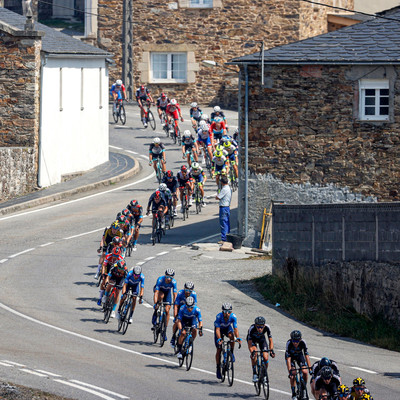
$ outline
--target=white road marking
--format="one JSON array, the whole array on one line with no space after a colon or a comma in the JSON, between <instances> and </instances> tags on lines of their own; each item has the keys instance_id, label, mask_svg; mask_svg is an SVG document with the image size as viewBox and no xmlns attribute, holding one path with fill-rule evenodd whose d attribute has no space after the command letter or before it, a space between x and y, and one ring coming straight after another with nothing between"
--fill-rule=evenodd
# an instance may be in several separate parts
<instances>
[{"instance_id":1,"label":"white road marking","mask_svg":"<svg viewBox=\"0 0 400 400\"><path fill-rule=\"evenodd\" d=\"M205 237L201 238L194 241L189 242L187 245L191 245L198 242L204 241L209 239L220 235L220 233L218 233Z\"/></svg>"},{"instance_id":2,"label":"white road marking","mask_svg":"<svg viewBox=\"0 0 400 400\"><path fill-rule=\"evenodd\" d=\"M10 364L7 364L3 362L0 362L0 365L10 367L14 367Z\"/></svg>"},{"instance_id":3,"label":"white road marking","mask_svg":"<svg viewBox=\"0 0 400 400\"><path fill-rule=\"evenodd\" d=\"M139 154L137 152L129 150L124 150L127 152L134 154Z\"/></svg>"},{"instance_id":4,"label":"white road marking","mask_svg":"<svg viewBox=\"0 0 400 400\"><path fill-rule=\"evenodd\" d=\"M140 266L146 263L143 261L139 262L137 262L136 265Z\"/></svg>"},{"instance_id":5,"label":"white road marking","mask_svg":"<svg viewBox=\"0 0 400 400\"><path fill-rule=\"evenodd\" d=\"M143 303L143 307L144 306L147 308L153 308L151 305L147 303Z\"/></svg>"},{"instance_id":6,"label":"white road marking","mask_svg":"<svg viewBox=\"0 0 400 400\"><path fill-rule=\"evenodd\" d=\"M54 379L54 381L66 385L85 391L102 398L108 400L115 400L114 398L88 388L73 383L58 379Z\"/></svg>"},{"instance_id":7,"label":"white road marking","mask_svg":"<svg viewBox=\"0 0 400 400\"><path fill-rule=\"evenodd\" d=\"M120 147L109 145L110 148L119 149L117 150L122 150L122 148Z\"/></svg>"},{"instance_id":8,"label":"white road marking","mask_svg":"<svg viewBox=\"0 0 400 400\"><path fill-rule=\"evenodd\" d=\"M181 246L177 247L175 247L171 250L177 250L181 249Z\"/></svg>"},{"instance_id":9,"label":"white road marking","mask_svg":"<svg viewBox=\"0 0 400 400\"><path fill-rule=\"evenodd\" d=\"M316 360L320 360L322 358L320 357L308 356L311 358Z\"/></svg>"},{"instance_id":10,"label":"white road marking","mask_svg":"<svg viewBox=\"0 0 400 400\"><path fill-rule=\"evenodd\" d=\"M101 228L87 232L86 232L79 234L64 238L64 240L68 240L78 237L86 235L97 232L104 230L104 227Z\"/></svg>"},{"instance_id":11,"label":"white road marking","mask_svg":"<svg viewBox=\"0 0 400 400\"><path fill-rule=\"evenodd\" d=\"M210 329L206 328L203 327L203 330L206 331L213 333L214 333L214 331Z\"/></svg>"},{"instance_id":12,"label":"white road marking","mask_svg":"<svg viewBox=\"0 0 400 400\"><path fill-rule=\"evenodd\" d=\"M129 397L113 392L103 388L99 387L77 380L71 380L69 381L83 386L84 386L99 390L105 393L107 393L123 399L129 399Z\"/></svg>"},{"instance_id":13,"label":"white road marking","mask_svg":"<svg viewBox=\"0 0 400 400\"><path fill-rule=\"evenodd\" d=\"M14 254L9 256L9 258L13 258L25 253L29 252L33 250L35 250L35 248L31 248L27 249L18 253Z\"/></svg>"},{"instance_id":14,"label":"white road marking","mask_svg":"<svg viewBox=\"0 0 400 400\"><path fill-rule=\"evenodd\" d=\"M33 375L34 375L42 377L47 377L47 375L31 370L23 368L22 368L19 370Z\"/></svg>"},{"instance_id":15,"label":"white road marking","mask_svg":"<svg viewBox=\"0 0 400 400\"><path fill-rule=\"evenodd\" d=\"M11 364L15 366L21 367L25 367L25 365L24 364L20 364L12 361L6 360L0 360L6 363Z\"/></svg>"},{"instance_id":16,"label":"white road marking","mask_svg":"<svg viewBox=\"0 0 400 400\"><path fill-rule=\"evenodd\" d=\"M30 214L45 211L54 208L63 206L95 197L99 196L119 190L132 186L134 186L145 181L154 177L155 175L154 170L151 174L135 182L131 183L112 189L102 192L83 197L65 202L46 207L40 209L34 210L12 215L6 217L0 218L0 221L2 221L18 217L21 217Z\"/></svg>"},{"instance_id":17,"label":"white road marking","mask_svg":"<svg viewBox=\"0 0 400 400\"><path fill-rule=\"evenodd\" d=\"M140 356L146 358L154 360L159 361L177 366L178 363L170 360L142 353L115 345L99 340L74 332L43 322L19 312L1 303L0 304L0 308L10 312L20 317L30 321L57 331L71 335L87 341L118 350L128 353ZM54 379L54 381L73 386L83 390L89 391L91 393L106 399L113 399L109 397L74 384L70 382L66 382L61 380ZM216 374L210 371L205 370L194 367L190 369L212 375ZM241 380L235 377L235 381L250 385L254 383ZM289 395L290 396L291 394L287 392L281 391L277 389L270 388L271 391L273 391Z\"/></svg>"},{"instance_id":18,"label":"white road marking","mask_svg":"<svg viewBox=\"0 0 400 400\"><path fill-rule=\"evenodd\" d=\"M9 260L7 258L5 259L0 260L0 263L3 263Z\"/></svg>"},{"instance_id":19,"label":"white road marking","mask_svg":"<svg viewBox=\"0 0 400 400\"><path fill-rule=\"evenodd\" d=\"M37 369L36 371L40 372L41 373L45 374L49 376L56 377L61 377L61 375L52 373L47 371Z\"/></svg>"},{"instance_id":20,"label":"white road marking","mask_svg":"<svg viewBox=\"0 0 400 400\"><path fill-rule=\"evenodd\" d=\"M370 370L357 367L350 367L350 368L364 372L372 374L378 374L377 372Z\"/></svg>"},{"instance_id":21,"label":"white road marking","mask_svg":"<svg viewBox=\"0 0 400 400\"><path fill-rule=\"evenodd\" d=\"M169 251L166 251L156 254L156 256L161 256L169 253Z\"/></svg>"},{"instance_id":22,"label":"white road marking","mask_svg":"<svg viewBox=\"0 0 400 400\"><path fill-rule=\"evenodd\" d=\"M149 261L155 258L155 257L150 256L150 257L145 258L145 261Z\"/></svg>"},{"instance_id":23,"label":"white road marking","mask_svg":"<svg viewBox=\"0 0 400 400\"><path fill-rule=\"evenodd\" d=\"M203 255L200 256L202 257L211 259L215 258L214 257Z\"/></svg>"},{"instance_id":24,"label":"white road marking","mask_svg":"<svg viewBox=\"0 0 400 400\"><path fill-rule=\"evenodd\" d=\"M50 242L40 245L40 247L44 247L48 246L52 244L54 244L54 242Z\"/></svg>"}]
</instances>

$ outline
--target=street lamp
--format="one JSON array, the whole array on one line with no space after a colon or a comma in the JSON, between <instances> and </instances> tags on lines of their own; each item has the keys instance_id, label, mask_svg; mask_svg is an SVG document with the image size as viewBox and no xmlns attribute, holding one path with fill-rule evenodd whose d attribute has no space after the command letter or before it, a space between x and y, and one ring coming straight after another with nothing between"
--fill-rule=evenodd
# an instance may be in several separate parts
<instances>
[{"instance_id":1,"label":"street lamp","mask_svg":"<svg viewBox=\"0 0 400 400\"><path fill-rule=\"evenodd\" d=\"M203 65L206 67L211 68L220 67L229 70L233 72L238 73L238 70L231 68L228 67L224 64L217 63L216 61L210 60L202 60L201 63Z\"/></svg>"}]
</instances>

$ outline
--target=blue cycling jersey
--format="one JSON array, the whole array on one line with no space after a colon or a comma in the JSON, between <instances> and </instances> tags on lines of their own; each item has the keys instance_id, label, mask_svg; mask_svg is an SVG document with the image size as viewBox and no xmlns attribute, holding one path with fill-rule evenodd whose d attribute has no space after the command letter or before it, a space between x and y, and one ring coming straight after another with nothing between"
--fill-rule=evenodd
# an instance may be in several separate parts
<instances>
[{"instance_id":1,"label":"blue cycling jersey","mask_svg":"<svg viewBox=\"0 0 400 400\"><path fill-rule=\"evenodd\" d=\"M221 313L217 314L216 319L214 323L214 326L217 328L227 328L231 325L234 327L232 328L237 328L238 326L237 322L237 318L235 314L233 313L231 313L228 319L229 320L225 320L223 312L219 312Z\"/></svg>"},{"instance_id":2,"label":"blue cycling jersey","mask_svg":"<svg viewBox=\"0 0 400 400\"><path fill-rule=\"evenodd\" d=\"M185 290L183 289L178 292L174 305L177 305L181 307L181 306L185 304L186 301ZM195 302L195 307L197 304L197 293L194 291L192 291L190 295L190 296L194 298Z\"/></svg>"},{"instance_id":3,"label":"blue cycling jersey","mask_svg":"<svg viewBox=\"0 0 400 400\"><path fill-rule=\"evenodd\" d=\"M142 272L136 280L132 269L132 271L130 271L125 279L125 283L132 286L135 286L140 284L141 288L144 288L144 282L145 278Z\"/></svg>"},{"instance_id":4,"label":"blue cycling jersey","mask_svg":"<svg viewBox=\"0 0 400 400\"><path fill-rule=\"evenodd\" d=\"M202 321L201 310L196 306L195 305L191 311L189 311L186 305L185 305L181 307L178 315L177 318L178 319L182 321L182 319L197 319L198 321Z\"/></svg>"},{"instance_id":5,"label":"blue cycling jersey","mask_svg":"<svg viewBox=\"0 0 400 400\"><path fill-rule=\"evenodd\" d=\"M160 290L164 292L169 291L167 290L173 289L173 293L177 293L177 283L175 279L173 279L168 283L166 282L165 277L166 276L160 276L157 280L154 290Z\"/></svg>"}]
</instances>

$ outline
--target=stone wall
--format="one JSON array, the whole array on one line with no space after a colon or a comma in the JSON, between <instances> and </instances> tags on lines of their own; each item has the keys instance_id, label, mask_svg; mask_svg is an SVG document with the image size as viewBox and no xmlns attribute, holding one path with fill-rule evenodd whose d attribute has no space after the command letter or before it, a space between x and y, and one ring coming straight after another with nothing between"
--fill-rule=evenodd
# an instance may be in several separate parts
<instances>
[{"instance_id":1,"label":"stone wall","mask_svg":"<svg viewBox=\"0 0 400 400\"><path fill-rule=\"evenodd\" d=\"M37 173L37 158L39 123L39 99L41 38L39 32L14 32L3 24L0 29L0 125L1 171L6 171L10 168L18 167L21 171L15 172L2 173L0 179L1 192L0 201L19 195L32 190L36 187ZM24 162L28 163L23 166Z\"/></svg>"},{"instance_id":2,"label":"stone wall","mask_svg":"<svg viewBox=\"0 0 400 400\"><path fill-rule=\"evenodd\" d=\"M167 2L160 0L135 0L133 14L134 33L133 38L133 59L134 81L136 87L143 83L147 84L155 94L165 90L171 97L177 97L181 103L188 103L195 100L202 104L217 104L233 106L237 105L237 74L222 68L210 69L201 64L201 60L212 60L222 64L231 58L260 51L260 45L257 41L263 40L266 49L298 40L309 35L327 32L326 14L320 13L304 17L308 21L300 23L304 12L310 14L299 0L214 0L214 8L188 8L188 0L179 0ZM115 20L115 15L123 15L122 1L112 0L99 0L98 45L114 54L117 65L110 75L112 80L120 78L122 69L122 50L121 41L122 25ZM190 52L188 63L188 83L169 83L157 84L149 83L149 53L153 51L177 52L177 46L186 46L186 51ZM331 4L333 0L326 1ZM305 28L300 28L301 23Z\"/></svg>"}]
</instances>

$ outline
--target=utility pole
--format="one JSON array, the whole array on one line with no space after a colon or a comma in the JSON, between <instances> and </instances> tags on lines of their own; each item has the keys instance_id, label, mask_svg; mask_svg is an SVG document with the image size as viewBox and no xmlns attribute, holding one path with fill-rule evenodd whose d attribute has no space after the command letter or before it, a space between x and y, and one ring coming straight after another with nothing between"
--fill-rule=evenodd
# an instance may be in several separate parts
<instances>
[{"instance_id":1,"label":"utility pole","mask_svg":"<svg viewBox=\"0 0 400 400\"><path fill-rule=\"evenodd\" d=\"M133 0L123 0L123 13L122 38L123 42L122 69L122 79L126 88L127 94L128 99L132 100L134 97L133 67L133 51L132 47L133 33Z\"/></svg>"}]
</instances>

